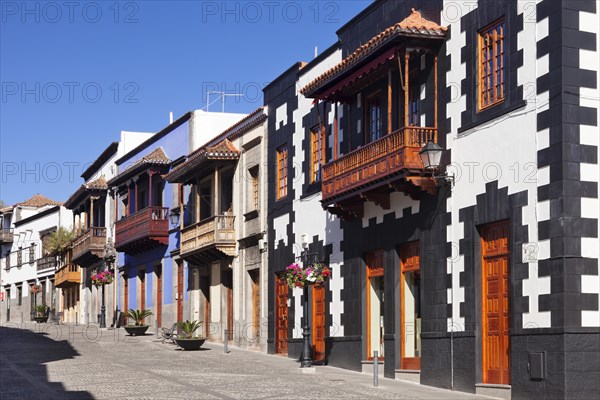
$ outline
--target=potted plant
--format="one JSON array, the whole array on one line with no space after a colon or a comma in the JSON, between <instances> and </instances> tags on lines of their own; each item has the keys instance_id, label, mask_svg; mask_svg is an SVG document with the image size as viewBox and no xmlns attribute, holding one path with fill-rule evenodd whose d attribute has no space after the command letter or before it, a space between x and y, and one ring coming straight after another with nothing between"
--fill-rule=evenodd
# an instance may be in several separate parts
<instances>
[{"instance_id":1,"label":"potted plant","mask_svg":"<svg viewBox=\"0 0 600 400\"><path fill-rule=\"evenodd\" d=\"M46 323L49 317L48 313L49 307L45 305L38 305L34 307L34 313L35 311L34 320L38 323Z\"/></svg>"},{"instance_id":2,"label":"potted plant","mask_svg":"<svg viewBox=\"0 0 600 400\"><path fill-rule=\"evenodd\" d=\"M186 320L185 322L179 321L177 325L181 333L175 338L176 344L184 350L198 350L202 346L206 339L202 337L198 336L194 336L194 334L201 326L201 322L195 320L193 321Z\"/></svg>"},{"instance_id":3,"label":"potted plant","mask_svg":"<svg viewBox=\"0 0 600 400\"><path fill-rule=\"evenodd\" d=\"M127 313L127 318L134 319L134 325L127 325L124 327L128 334L132 336L137 336L144 335L149 327L149 325L144 324L144 319L154 314L149 310L145 309L139 310L130 309Z\"/></svg>"}]
</instances>

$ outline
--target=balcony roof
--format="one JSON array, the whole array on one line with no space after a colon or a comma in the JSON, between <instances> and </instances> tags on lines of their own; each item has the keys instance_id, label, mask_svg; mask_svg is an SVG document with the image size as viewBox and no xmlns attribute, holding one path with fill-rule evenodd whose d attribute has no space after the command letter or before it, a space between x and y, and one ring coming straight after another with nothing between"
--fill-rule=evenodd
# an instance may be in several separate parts
<instances>
[{"instance_id":1,"label":"balcony roof","mask_svg":"<svg viewBox=\"0 0 600 400\"><path fill-rule=\"evenodd\" d=\"M226 138L215 145L211 147L202 147L189 155L187 161L183 163L166 175L165 179L169 182L174 183L182 183L191 177L197 169L203 165L208 161L219 161L238 160L241 152Z\"/></svg>"},{"instance_id":2,"label":"balcony roof","mask_svg":"<svg viewBox=\"0 0 600 400\"><path fill-rule=\"evenodd\" d=\"M129 179L136 176L152 167L159 167L171 165L171 161L164 152L160 146L153 151L140 159L107 182L109 187L114 187L120 185Z\"/></svg>"},{"instance_id":3,"label":"balcony roof","mask_svg":"<svg viewBox=\"0 0 600 400\"><path fill-rule=\"evenodd\" d=\"M364 65L364 63L383 50L388 47L387 45L399 37L410 38L433 39L445 39L447 28L439 25L422 17L420 13L413 8L411 15L400 22L393 25L371 39L365 44L357 49L340 63L327 71L302 88L300 92L307 97L312 98L318 98L320 94L347 74Z\"/></svg>"},{"instance_id":4,"label":"balcony roof","mask_svg":"<svg viewBox=\"0 0 600 400\"><path fill-rule=\"evenodd\" d=\"M88 197L91 192L104 192L108 189L108 185L104 176L102 175L97 179L93 181L86 183L82 185L68 198L64 204L65 207L69 209L74 209L82 201Z\"/></svg>"}]
</instances>

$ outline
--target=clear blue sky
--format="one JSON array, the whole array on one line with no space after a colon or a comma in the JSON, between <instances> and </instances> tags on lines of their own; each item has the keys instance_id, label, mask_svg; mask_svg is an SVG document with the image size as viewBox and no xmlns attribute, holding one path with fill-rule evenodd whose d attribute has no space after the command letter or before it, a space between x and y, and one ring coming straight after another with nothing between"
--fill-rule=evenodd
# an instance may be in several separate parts
<instances>
[{"instance_id":1,"label":"clear blue sky","mask_svg":"<svg viewBox=\"0 0 600 400\"><path fill-rule=\"evenodd\" d=\"M10 205L40 192L57 201L63 201L82 183L81 172L110 142L118 140L120 130L156 132L167 125L170 110L177 117L189 110L204 108L206 89L245 93L245 100L227 99L227 112L250 112L263 104L261 88L297 61L311 61L316 45L321 52L336 41L335 31L372 1L213 1L51 2L35 1L27 2L2 0L0 22L0 158L1 164L0 199ZM217 102L210 111L218 111L221 104Z\"/></svg>"}]
</instances>

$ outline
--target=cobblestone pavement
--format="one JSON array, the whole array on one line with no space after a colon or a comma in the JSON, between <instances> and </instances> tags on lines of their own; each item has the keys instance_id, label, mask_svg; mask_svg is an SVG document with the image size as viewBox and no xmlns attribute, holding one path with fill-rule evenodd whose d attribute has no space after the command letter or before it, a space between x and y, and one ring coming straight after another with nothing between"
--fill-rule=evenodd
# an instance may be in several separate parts
<instances>
[{"instance_id":1,"label":"cobblestone pavement","mask_svg":"<svg viewBox=\"0 0 600 400\"><path fill-rule=\"evenodd\" d=\"M372 376L330 367L316 367L314 374L301 373L297 362L286 358L233 348L225 355L221 345L206 343L203 351L183 352L172 344L163 344L153 336L149 335L137 339L126 336L124 330L100 330L95 326L85 326L17 324L4 324L0 329L0 399L248 399L470 399L483 398L464 393L448 391L381 378L379 388L372 387Z\"/></svg>"}]
</instances>

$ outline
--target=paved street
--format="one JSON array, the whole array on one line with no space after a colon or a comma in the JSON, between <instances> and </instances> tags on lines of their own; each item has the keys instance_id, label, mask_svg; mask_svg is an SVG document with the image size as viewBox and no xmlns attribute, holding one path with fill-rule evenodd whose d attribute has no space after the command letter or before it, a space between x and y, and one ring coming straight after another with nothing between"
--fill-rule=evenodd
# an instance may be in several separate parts
<instances>
[{"instance_id":1,"label":"paved street","mask_svg":"<svg viewBox=\"0 0 600 400\"><path fill-rule=\"evenodd\" d=\"M229 354L224 354L223 347L215 344L204 344L204 351L190 352L179 351L173 344L163 344L151 335L137 339L124 336L124 331L99 330L94 326L68 326L8 324L0 328L0 399L248 399L367 399L374 398L397 399L477 399L473 395L430 388L381 378L379 388L373 388L371 376L330 367L317 367L314 374L300 373L297 362L282 357L266 355L232 348ZM16 325L27 329L15 329Z\"/></svg>"}]
</instances>

